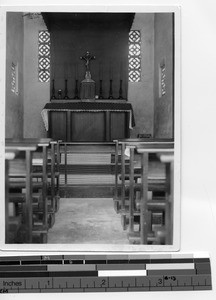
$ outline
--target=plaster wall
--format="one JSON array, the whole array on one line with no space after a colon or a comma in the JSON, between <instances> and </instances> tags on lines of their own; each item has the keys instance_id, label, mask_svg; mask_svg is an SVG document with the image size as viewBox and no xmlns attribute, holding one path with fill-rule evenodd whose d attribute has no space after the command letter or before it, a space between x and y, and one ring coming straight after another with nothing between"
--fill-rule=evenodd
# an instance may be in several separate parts
<instances>
[{"instance_id":1,"label":"plaster wall","mask_svg":"<svg viewBox=\"0 0 216 300\"><path fill-rule=\"evenodd\" d=\"M173 18L172 13L168 14L156 13L155 16L155 42L154 40L155 48L155 54L154 58L155 62L154 73L154 113L154 137L159 138L171 138L174 136L173 123L173 111L174 107L173 102L173 62ZM165 63L165 89L166 93L161 98L159 91L159 73L160 65Z\"/></svg>"},{"instance_id":2,"label":"plaster wall","mask_svg":"<svg viewBox=\"0 0 216 300\"><path fill-rule=\"evenodd\" d=\"M6 96L6 100L5 107L6 105L5 128L5 138L22 138L23 134L23 43L24 35L23 24L23 20L22 13L7 12L7 20L6 27L7 25L6 46ZM18 77L17 75L18 83L18 89L17 93L11 92L11 69L12 63L18 66Z\"/></svg>"},{"instance_id":3,"label":"plaster wall","mask_svg":"<svg viewBox=\"0 0 216 300\"><path fill-rule=\"evenodd\" d=\"M153 135L154 96L153 88L154 72L154 14L151 13L147 14L136 13L134 21L131 30L141 30L141 82L129 82L128 91L128 101L132 104L136 123L136 127L132 130L131 135L132 137L136 137L138 133L150 134Z\"/></svg>"},{"instance_id":4,"label":"plaster wall","mask_svg":"<svg viewBox=\"0 0 216 300\"><path fill-rule=\"evenodd\" d=\"M50 83L39 82L38 75L38 31L47 29L42 18L43 17L32 19L26 16L24 18L24 80L24 138L30 138L47 137L46 132L42 121L41 112L45 104L49 101L50 97Z\"/></svg>"}]
</instances>

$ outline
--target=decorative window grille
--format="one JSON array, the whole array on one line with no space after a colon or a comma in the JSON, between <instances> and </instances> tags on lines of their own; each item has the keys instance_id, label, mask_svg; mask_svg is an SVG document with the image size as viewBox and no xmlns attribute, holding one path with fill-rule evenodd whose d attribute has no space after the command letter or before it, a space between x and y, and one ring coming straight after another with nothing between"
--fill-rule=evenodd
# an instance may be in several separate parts
<instances>
[{"instance_id":1,"label":"decorative window grille","mask_svg":"<svg viewBox=\"0 0 216 300\"><path fill-rule=\"evenodd\" d=\"M159 96L160 98L166 94L166 69L165 62L162 62L159 69Z\"/></svg>"},{"instance_id":2,"label":"decorative window grille","mask_svg":"<svg viewBox=\"0 0 216 300\"><path fill-rule=\"evenodd\" d=\"M129 33L129 57L128 55L129 61L129 81L132 82L137 82L141 81L141 34L139 30L131 30Z\"/></svg>"},{"instance_id":3,"label":"decorative window grille","mask_svg":"<svg viewBox=\"0 0 216 300\"><path fill-rule=\"evenodd\" d=\"M18 65L17 65L12 62L11 67L11 91L16 94L18 94Z\"/></svg>"},{"instance_id":4,"label":"decorative window grille","mask_svg":"<svg viewBox=\"0 0 216 300\"><path fill-rule=\"evenodd\" d=\"M39 38L38 45L39 49L38 64L38 71L39 81L42 82L49 82L50 80L50 33L46 30L42 30L44 31L39 31Z\"/></svg>"}]
</instances>

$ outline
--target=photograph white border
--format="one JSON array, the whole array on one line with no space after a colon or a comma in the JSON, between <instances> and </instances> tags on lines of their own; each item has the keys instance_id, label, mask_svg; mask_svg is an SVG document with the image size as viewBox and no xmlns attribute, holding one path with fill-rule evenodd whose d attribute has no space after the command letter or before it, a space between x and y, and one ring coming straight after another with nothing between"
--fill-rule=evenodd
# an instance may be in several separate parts
<instances>
[{"instance_id":1,"label":"photograph white border","mask_svg":"<svg viewBox=\"0 0 216 300\"><path fill-rule=\"evenodd\" d=\"M62 252L69 251L75 253L97 253L101 252L116 253L134 253L153 252L176 251L180 250L181 204L181 184L180 180L181 170L181 97L181 49L180 20L180 6L144 6L100 6L61 6L63 5L37 6L4 6L0 7L0 56L1 62L0 75L1 105L0 120L1 124L0 155L0 171L1 179L0 186L1 190L0 219L0 249L6 251L16 250L17 251L43 251ZM174 127L175 138L174 139L175 148L174 163L174 195L173 234L173 245L126 245L82 244L83 245L74 244L5 244L5 203L4 192L5 188L4 181L4 165L5 111L5 77L6 55L6 12L23 12L25 11L32 12L107 12L160 13L175 13L175 18L174 35L175 39L174 68L174 118L175 122Z\"/></svg>"}]
</instances>

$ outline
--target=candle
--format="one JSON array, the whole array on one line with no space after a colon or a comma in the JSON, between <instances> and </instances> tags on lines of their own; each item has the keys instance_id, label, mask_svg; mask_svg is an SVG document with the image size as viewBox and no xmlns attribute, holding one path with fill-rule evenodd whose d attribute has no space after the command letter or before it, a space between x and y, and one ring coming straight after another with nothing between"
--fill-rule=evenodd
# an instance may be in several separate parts
<instances>
[{"instance_id":1,"label":"candle","mask_svg":"<svg viewBox=\"0 0 216 300\"><path fill-rule=\"evenodd\" d=\"M65 79L69 78L68 77L68 66L66 62L64 64L64 69Z\"/></svg>"},{"instance_id":2,"label":"candle","mask_svg":"<svg viewBox=\"0 0 216 300\"><path fill-rule=\"evenodd\" d=\"M113 78L113 67L111 61L110 63L110 80L114 79Z\"/></svg>"},{"instance_id":3,"label":"candle","mask_svg":"<svg viewBox=\"0 0 216 300\"><path fill-rule=\"evenodd\" d=\"M121 60L120 67L120 81L122 79L123 75L123 64Z\"/></svg>"},{"instance_id":4,"label":"candle","mask_svg":"<svg viewBox=\"0 0 216 300\"><path fill-rule=\"evenodd\" d=\"M55 64L53 62L52 69L52 75L54 81L55 78Z\"/></svg>"},{"instance_id":5,"label":"candle","mask_svg":"<svg viewBox=\"0 0 216 300\"><path fill-rule=\"evenodd\" d=\"M99 68L99 79L102 80L103 78L103 66L101 62L100 61Z\"/></svg>"},{"instance_id":6,"label":"candle","mask_svg":"<svg viewBox=\"0 0 216 300\"><path fill-rule=\"evenodd\" d=\"M75 77L76 81L78 77L78 67L76 62L75 64Z\"/></svg>"},{"instance_id":7,"label":"candle","mask_svg":"<svg viewBox=\"0 0 216 300\"><path fill-rule=\"evenodd\" d=\"M101 80L101 62L99 65L99 80Z\"/></svg>"}]
</instances>

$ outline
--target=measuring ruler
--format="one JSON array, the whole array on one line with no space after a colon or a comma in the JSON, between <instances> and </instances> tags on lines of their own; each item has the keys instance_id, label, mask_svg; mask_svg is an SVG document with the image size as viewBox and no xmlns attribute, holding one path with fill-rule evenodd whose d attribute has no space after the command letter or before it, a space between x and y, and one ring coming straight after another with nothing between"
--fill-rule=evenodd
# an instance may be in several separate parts
<instances>
[{"instance_id":1,"label":"measuring ruler","mask_svg":"<svg viewBox=\"0 0 216 300\"><path fill-rule=\"evenodd\" d=\"M210 259L206 256L200 256L193 254L164 254L138 255L134 254L130 255L98 255L60 255L38 256L4 256L0 257L0 293L31 293L84 292L119 292L142 291L169 291L202 290L212 290Z\"/></svg>"}]
</instances>

